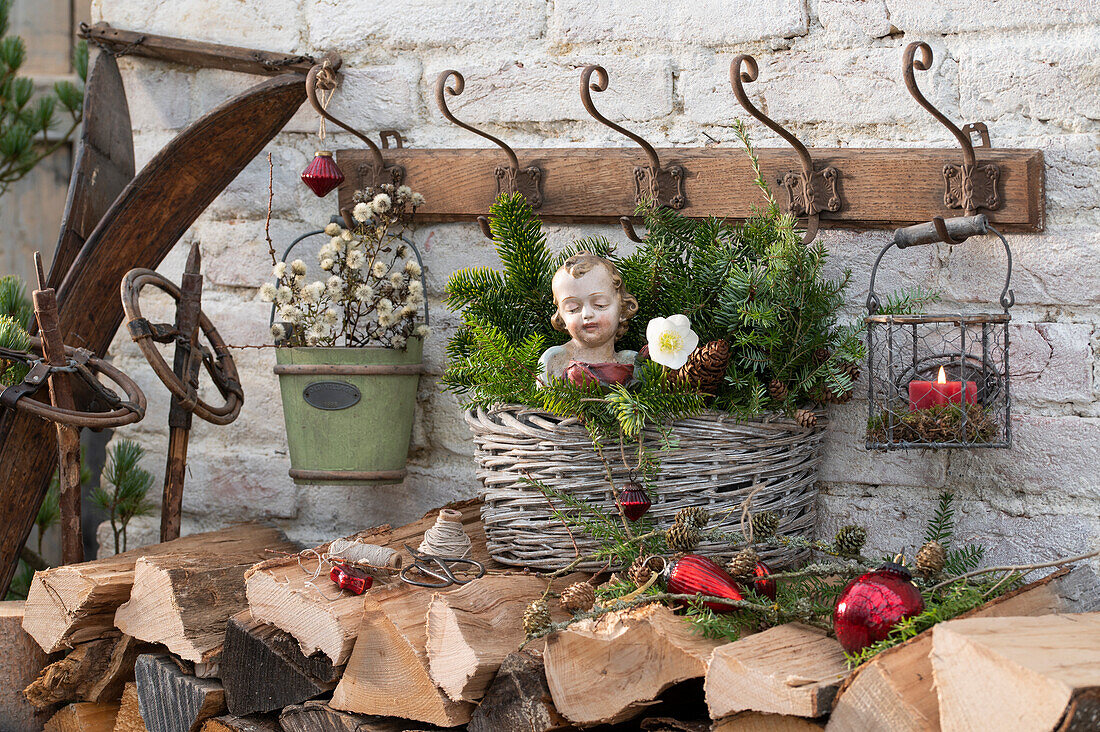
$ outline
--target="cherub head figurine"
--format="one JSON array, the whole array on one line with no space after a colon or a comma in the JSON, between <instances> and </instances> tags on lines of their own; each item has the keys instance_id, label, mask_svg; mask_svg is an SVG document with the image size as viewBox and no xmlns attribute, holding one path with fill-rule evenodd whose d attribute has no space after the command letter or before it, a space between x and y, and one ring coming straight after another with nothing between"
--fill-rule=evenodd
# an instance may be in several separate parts
<instances>
[{"instance_id":1,"label":"cherub head figurine","mask_svg":"<svg viewBox=\"0 0 1100 732\"><path fill-rule=\"evenodd\" d=\"M633 364L635 351L615 352L615 341L626 332L630 319L636 315L639 307L637 299L626 291L622 276L611 261L588 252L580 252L566 260L553 276L552 289L556 311L550 322L556 330L567 332L572 337L568 343L548 349L539 361L543 366L544 376L563 376L572 363L594 365L618 365Z\"/></svg>"}]
</instances>

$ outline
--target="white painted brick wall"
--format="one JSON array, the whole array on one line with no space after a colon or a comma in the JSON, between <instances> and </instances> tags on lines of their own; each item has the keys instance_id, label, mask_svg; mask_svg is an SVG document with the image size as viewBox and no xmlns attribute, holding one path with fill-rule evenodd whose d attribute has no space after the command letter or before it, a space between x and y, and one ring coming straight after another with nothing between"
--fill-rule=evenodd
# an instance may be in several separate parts
<instances>
[{"instance_id":1,"label":"white painted brick wall","mask_svg":"<svg viewBox=\"0 0 1100 732\"><path fill-rule=\"evenodd\" d=\"M344 82L330 109L366 131L398 128L414 146L469 147L487 143L441 119L431 94L438 71L452 67L466 74L467 91L451 102L456 114L520 146L630 145L586 116L576 92L579 71L586 63L602 63L611 75L610 90L595 97L600 110L659 144L703 146L707 135L731 146L733 120L744 117L760 146L779 144L775 135L741 113L729 89L728 63L740 51L756 55L761 79L747 88L754 101L811 146L955 146L954 139L907 96L900 77L901 51L910 40L927 40L936 55L932 71L917 73L921 90L955 121L987 121L996 147L1039 147L1046 161L1047 231L1009 237L1015 255L1012 342L1014 448L1010 451L871 454L862 448L866 405L861 396L833 411L821 473L820 532L824 537L852 520L869 526L872 552L915 547L939 490L952 489L958 494L960 539L984 541L995 561L1081 551L1100 542L1100 408L1096 380L1100 312L1100 6L1093 0L1043 2L962 0L591 1L367 0L96 0L94 14L118 27L289 52L338 51L346 61ZM406 485L398 487L342 488L291 484L272 351L245 350L236 355L247 396L241 418L228 428L195 423L183 528L188 532L251 516L271 518L298 540L312 542L384 521L403 523L435 505L477 493L470 438L456 400L428 378L422 380ZM159 269L178 280L188 245L200 242L206 275L205 308L231 344L266 342L267 309L255 292L270 270L263 230L269 167L260 155L214 203ZM246 75L123 58L139 166L190 121L256 81ZM992 300L999 291L1004 253L989 241L908 251L880 270L880 290L917 285L941 291L948 306ZM326 222L334 206L302 187L297 177L317 148L315 115L306 107L268 147L276 167L272 235L280 251L291 239ZM431 374L443 371L445 341L457 321L440 303L446 277L461 266L497 265L495 252L472 224L426 225L416 234L424 252L436 335L425 348ZM148 467L162 473L168 398L127 338L117 337L112 350L117 363L136 377L151 398L147 420L120 432L141 440L152 452ZM860 314L874 257L890 233L826 231L831 273L852 270L849 314ZM553 247L594 232L622 241L616 228L551 225L546 228ZM329 128L332 148L359 146L354 136ZM164 317L164 302L149 304L150 317ZM155 520L138 533L155 537Z\"/></svg>"}]
</instances>

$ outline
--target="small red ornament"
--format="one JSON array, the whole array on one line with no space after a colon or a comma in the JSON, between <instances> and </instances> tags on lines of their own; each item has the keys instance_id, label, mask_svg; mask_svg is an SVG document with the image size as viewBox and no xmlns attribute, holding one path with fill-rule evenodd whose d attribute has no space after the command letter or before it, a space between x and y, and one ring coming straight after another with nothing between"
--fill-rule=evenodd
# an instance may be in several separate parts
<instances>
[{"instance_id":1,"label":"small red ornament","mask_svg":"<svg viewBox=\"0 0 1100 732\"><path fill-rule=\"evenodd\" d=\"M681 594L707 595L735 600L744 600L735 580L722 568L711 560L699 555L687 554L674 562L667 572L667 588L670 593ZM706 601L705 605L716 612L722 613L735 612L737 608L724 604Z\"/></svg>"},{"instance_id":2,"label":"small red ornament","mask_svg":"<svg viewBox=\"0 0 1100 732\"><path fill-rule=\"evenodd\" d=\"M777 598L777 585L775 580L770 577L771 571L769 567L762 561L758 560L754 570L755 579L750 582L744 581L737 583L746 591L753 591L758 595L774 600Z\"/></svg>"},{"instance_id":3,"label":"small red ornament","mask_svg":"<svg viewBox=\"0 0 1100 732\"><path fill-rule=\"evenodd\" d=\"M651 507L651 501L645 489L641 484L634 482L627 482L622 487L619 494L619 504L625 517L632 522L639 520Z\"/></svg>"},{"instance_id":4,"label":"small red ornament","mask_svg":"<svg viewBox=\"0 0 1100 732\"><path fill-rule=\"evenodd\" d=\"M319 197L324 197L344 181L344 176L339 167L334 161L332 151L317 151L315 157L301 175L302 181Z\"/></svg>"},{"instance_id":5,"label":"small red ornament","mask_svg":"<svg viewBox=\"0 0 1100 732\"><path fill-rule=\"evenodd\" d=\"M855 653L884 638L900 620L921 613L924 609L923 599L908 570L899 564L888 563L851 581L840 595L834 609L833 626L838 640L847 652Z\"/></svg>"},{"instance_id":6,"label":"small red ornament","mask_svg":"<svg viewBox=\"0 0 1100 732\"><path fill-rule=\"evenodd\" d=\"M360 595L373 584L373 578L362 570L344 564L336 563L330 572L330 578L340 589L349 591L356 595Z\"/></svg>"}]
</instances>

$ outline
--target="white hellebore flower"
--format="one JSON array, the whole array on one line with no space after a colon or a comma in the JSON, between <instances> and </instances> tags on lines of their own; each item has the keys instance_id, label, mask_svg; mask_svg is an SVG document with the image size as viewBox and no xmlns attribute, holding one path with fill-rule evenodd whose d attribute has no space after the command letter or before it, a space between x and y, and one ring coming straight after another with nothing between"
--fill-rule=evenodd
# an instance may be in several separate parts
<instances>
[{"instance_id":1,"label":"white hellebore flower","mask_svg":"<svg viewBox=\"0 0 1100 732\"><path fill-rule=\"evenodd\" d=\"M698 345L699 337L691 328L690 320L684 314L675 314L667 318L655 317L647 324L646 337L649 345L650 359L671 369L680 369Z\"/></svg>"}]
</instances>

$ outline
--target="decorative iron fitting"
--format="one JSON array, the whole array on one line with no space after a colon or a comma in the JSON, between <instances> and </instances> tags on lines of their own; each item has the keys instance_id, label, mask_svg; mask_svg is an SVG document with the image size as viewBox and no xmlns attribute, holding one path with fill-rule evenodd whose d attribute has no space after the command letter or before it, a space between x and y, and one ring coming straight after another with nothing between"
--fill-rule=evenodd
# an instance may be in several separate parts
<instances>
[{"instance_id":1,"label":"decorative iron fitting","mask_svg":"<svg viewBox=\"0 0 1100 732\"><path fill-rule=\"evenodd\" d=\"M542 169L537 166L528 166L521 170L501 164L495 168L498 198L501 194L510 195L521 193L533 209L539 209L543 203L542 186Z\"/></svg>"},{"instance_id":2,"label":"decorative iron fitting","mask_svg":"<svg viewBox=\"0 0 1100 732\"><path fill-rule=\"evenodd\" d=\"M814 216L823 211L838 212L843 207L838 188L840 173L835 167L830 166L814 172L807 180L805 173L788 172L779 181L787 196L787 211L796 218Z\"/></svg>"},{"instance_id":3,"label":"decorative iron fitting","mask_svg":"<svg viewBox=\"0 0 1100 732\"><path fill-rule=\"evenodd\" d=\"M385 165L379 166L377 162L360 164L356 172L358 182L356 187L357 191L369 188L376 188L385 183L391 184L396 187L402 185L405 177L405 168L400 165Z\"/></svg>"}]
</instances>

